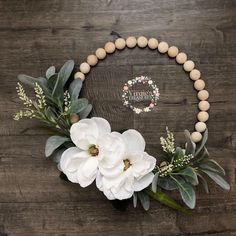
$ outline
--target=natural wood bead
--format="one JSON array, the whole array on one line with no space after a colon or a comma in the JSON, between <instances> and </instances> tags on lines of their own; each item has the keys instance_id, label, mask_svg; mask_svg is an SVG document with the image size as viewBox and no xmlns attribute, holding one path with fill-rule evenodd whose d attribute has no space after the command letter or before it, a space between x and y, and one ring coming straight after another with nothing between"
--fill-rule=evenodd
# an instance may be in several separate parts
<instances>
[{"instance_id":1,"label":"natural wood bead","mask_svg":"<svg viewBox=\"0 0 236 236\"><path fill-rule=\"evenodd\" d=\"M137 42L136 38L132 36L128 37L126 40L126 44L128 48L134 48L136 46Z\"/></svg>"},{"instance_id":2,"label":"natural wood bead","mask_svg":"<svg viewBox=\"0 0 236 236\"><path fill-rule=\"evenodd\" d=\"M122 38L118 38L115 42L115 44L116 48L120 50L124 49L126 45L126 41Z\"/></svg>"},{"instance_id":3,"label":"natural wood bead","mask_svg":"<svg viewBox=\"0 0 236 236\"><path fill-rule=\"evenodd\" d=\"M183 66L183 67L186 72L192 71L195 65L193 61L189 60L185 62Z\"/></svg>"},{"instance_id":4,"label":"natural wood bead","mask_svg":"<svg viewBox=\"0 0 236 236\"><path fill-rule=\"evenodd\" d=\"M187 55L185 53L181 52L176 56L176 62L179 64L184 64L187 60Z\"/></svg>"},{"instance_id":5,"label":"natural wood bead","mask_svg":"<svg viewBox=\"0 0 236 236\"><path fill-rule=\"evenodd\" d=\"M72 124L76 123L80 120L79 115L75 114L77 113L72 113L70 116L70 120L71 124Z\"/></svg>"},{"instance_id":6,"label":"natural wood bead","mask_svg":"<svg viewBox=\"0 0 236 236\"><path fill-rule=\"evenodd\" d=\"M87 58L87 62L90 66L94 66L98 63L98 59L97 56L93 55L89 55Z\"/></svg>"},{"instance_id":7,"label":"natural wood bead","mask_svg":"<svg viewBox=\"0 0 236 236\"><path fill-rule=\"evenodd\" d=\"M143 36L141 36L137 39L137 43L140 48L145 48L147 46L148 42L147 38Z\"/></svg>"},{"instance_id":8,"label":"natural wood bead","mask_svg":"<svg viewBox=\"0 0 236 236\"><path fill-rule=\"evenodd\" d=\"M198 120L202 122L206 122L209 118L209 116L208 112L202 111L200 111L197 116Z\"/></svg>"},{"instance_id":9,"label":"natural wood bead","mask_svg":"<svg viewBox=\"0 0 236 236\"><path fill-rule=\"evenodd\" d=\"M80 65L80 70L82 73L87 74L90 70L90 65L87 63L85 62Z\"/></svg>"},{"instance_id":10,"label":"natural wood bead","mask_svg":"<svg viewBox=\"0 0 236 236\"><path fill-rule=\"evenodd\" d=\"M169 47L167 43L163 41L159 43L158 46L158 51L161 53L166 53L167 52Z\"/></svg>"},{"instance_id":11,"label":"natural wood bead","mask_svg":"<svg viewBox=\"0 0 236 236\"><path fill-rule=\"evenodd\" d=\"M81 79L83 81L85 79L85 75L81 72L76 72L74 76L74 79Z\"/></svg>"},{"instance_id":12,"label":"natural wood bead","mask_svg":"<svg viewBox=\"0 0 236 236\"><path fill-rule=\"evenodd\" d=\"M201 90L200 92L199 90L197 97L198 95L198 99L204 101L202 100L207 100L209 98L209 94L207 90Z\"/></svg>"},{"instance_id":13,"label":"natural wood bead","mask_svg":"<svg viewBox=\"0 0 236 236\"><path fill-rule=\"evenodd\" d=\"M200 101L198 105L198 107L201 111L205 111L209 110L210 106L210 105L208 101Z\"/></svg>"},{"instance_id":14,"label":"natural wood bead","mask_svg":"<svg viewBox=\"0 0 236 236\"><path fill-rule=\"evenodd\" d=\"M205 131L207 126L206 125L204 122L197 122L195 125L195 130L201 133Z\"/></svg>"},{"instance_id":15,"label":"natural wood bead","mask_svg":"<svg viewBox=\"0 0 236 236\"><path fill-rule=\"evenodd\" d=\"M194 143L199 143L197 142L201 141L202 137L202 134L199 132L194 132L191 134L191 138Z\"/></svg>"},{"instance_id":16,"label":"natural wood bead","mask_svg":"<svg viewBox=\"0 0 236 236\"><path fill-rule=\"evenodd\" d=\"M179 51L177 47L175 46L171 46L168 50L168 56L172 58L173 58L177 56Z\"/></svg>"},{"instance_id":17,"label":"natural wood bead","mask_svg":"<svg viewBox=\"0 0 236 236\"><path fill-rule=\"evenodd\" d=\"M110 54L114 52L115 50L115 44L112 42L108 42L106 43L104 48L106 52Z\"/></svg>"},{"instance_id":18,"label":"natural wood bead","mask_svg":"<svg viewBox=\"0 0 236 236\"><path fill-rule=\"evenodd\" d=\"M155 49L158 47L158 40L154 38L150 38L148 41L148 46L149 48L154 50Z\"/></svg>"},{"instance_id":19,"label":"natural wood bead","mask_svg":"<svg viewBox=\"0 0 236 236\"><path fill-rule=\"evenodd\" d=\"M95 53L98 59L102 60L103 59L106 57L106 51L102 48L98 48Z\"/></svg>"},{"instance_id":20,"label":"natural wood bead","mask_svg":"<svg viewBox=\"0 0 236 236\"><path fill-rule=\"evenodd\" d=\"M199 79L195 81L194 84L194 88L199 91L204 89L205 88L205 84L204 80Z\"/></svg>"},{"instance_id":21,"label":"natural wood bead","mask_svg":"<svg viewBox=\"0 0 236 236\"><path fill-rule=\"evenodd\" d=\"M201 76L201 74L199 70L195 69L193 69L190 73L190 78L193 80L198 80Z\"/></svg>"}]
</instances>

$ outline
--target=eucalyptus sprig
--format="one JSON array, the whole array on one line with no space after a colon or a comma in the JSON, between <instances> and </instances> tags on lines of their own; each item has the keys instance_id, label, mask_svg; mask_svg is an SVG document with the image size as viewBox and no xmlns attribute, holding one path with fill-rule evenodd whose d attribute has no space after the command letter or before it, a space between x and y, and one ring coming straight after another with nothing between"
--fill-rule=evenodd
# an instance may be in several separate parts
<instances>
[{"instance_id":1,"label":"eucalyptus sprig","mask_svg":"<svg viewBox=\"0 0 236 236\"><path fill-rule=\"evenodd\" d=\"M209 192L208 183L207 185L206 177L208 177L225 190L229 190L230 188L229 184L223 179L225 172L223 168L214 160L209 157L209 154L205 145L207 141L208 135L208 131L206 130L203 136L202 142L196 147L196 144L192 142L189 131L185 130L186 144L185 148L183 149L179 147L174 147L174 137L172 133L167 129L167 138L161 137L161 142L164 153L164 161L160 165L156 167L155 171L155 175L152 184L152 193L148 195L154 196L153 193L159 194L160 190L179 190L182 199L187 206L192 209L195 207L196 201L196 196L195 189L200 181L203 185L207 193ZM174 207L170 205L170 207Z\"/></svg>"},{"instance_id":2,"label":"eucalyptus sprig","mask_svg":"<svg viewBox=\"0 0 236 236\"><path fill-rule=\"evenodd\" d=\"M27 75L20 74L18 77L19 82L17 88L16 88L19 99L23 102L24 108L14 115L14 120L19 120L22 118L34 118L42 121L55 130L56 135L51 137L47 140L45 152L47 157L50 155L66 142L70 141L70 135L69 131L72 124L73 123L88 116L92 109L92 107L85 98L78 98L82 87L82 81L79 79L74 79L71 83L70 77L74 67L74 60L68 60L57 73L54 66L49 67L46 72L44 77L35 78ZM23 86L21 83L31 86L34 89L35 97L34 100L27 95Z\"/></svg>"}]
</instances>

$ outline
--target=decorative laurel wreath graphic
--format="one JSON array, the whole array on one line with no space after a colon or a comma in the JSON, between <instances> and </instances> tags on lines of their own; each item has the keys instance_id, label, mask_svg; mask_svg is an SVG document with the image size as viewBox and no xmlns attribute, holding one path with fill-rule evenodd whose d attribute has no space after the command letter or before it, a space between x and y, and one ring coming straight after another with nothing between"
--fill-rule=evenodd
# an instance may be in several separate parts
<instances>
[{"instance_id":1,"label":"decorative laurel wreath graphic","mask_svg":"<svg viewBox=\"0 0 236 236\"><path fill-rule=\"evenodd\" d=\"M49 67L44 76L36 78L22 74L18 76L19 82L17 88L19 99L23 102L24 108L15 114L14 119L18 120L22 118L35 118L40 120L56 134L48 138L45 149L45 156L53 159L61 173L61 178L85 188L95 181L97 187L110 200L116 208L123 209L127 207L129 201L132 197L134 208L139 201L144 209L148 210L150 206L150 197L169 207L188 214L190 209L196 208L196 187L201 183L208 194L209 190L206 178L209 178L225 190L229 190L230 186L224 179L225 171L215 160L210 158L205 145L208 137L206 122L209 117L208 111L210 107L208 100L209 94L205 87L205 83L201 78L201 72L195 68L195 62L187 59L187 55L174 46L170 46L165 42L159 42L154 38L147 39L143 36L137 38L129 36L127 39L119 38L114 42L107 42L103 48L97 49L95 53L87 57L87 62L80 64L80 70L73 75L75 80L71 81L71 75L74 68L74 60L67 61L58 72L54 66ZM129 129L122 133L112 131L108 121L99 117L87 118L92 110L92 106L87 99L79 97L85 76L98 62L117 50L122 50L126 47L131 48L138 47L143 48L147 47L152 50L157 50L162 54L167 53L169 57L175 59L178 64L183 65L184 71L188 72L190 79L194 81L194 87L197 91L199 112L197 116L198 121L195 126L195 131L191 134L186 129L184 132L186 143L183 148L176 147L173 133L166 128L167 137L160 137L162 152L154 157L148 154L145 149L146 144L142 135L137 130ZM153 80L147 77L141 76L127 82L123 88L123 104L137 113L148 112L152 110L157 103L160 93ZM132 105L127 99L127 95L130 88L137 83L147 84L152 89L152 97L149 106L141 109ZM188 208L181 206L178 202L168 195L168 191L178 191L183 201ZM35 99L28 97L22 83L33 87L35 94Z\"/></svg>"}]
</instances>

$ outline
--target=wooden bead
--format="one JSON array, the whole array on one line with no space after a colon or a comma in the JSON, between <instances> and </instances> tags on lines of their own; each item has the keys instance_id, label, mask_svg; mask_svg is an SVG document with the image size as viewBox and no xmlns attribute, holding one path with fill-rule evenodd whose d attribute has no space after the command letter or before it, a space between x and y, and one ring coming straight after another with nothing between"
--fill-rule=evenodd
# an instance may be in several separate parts
<instances>
[{"instance_id":1,"label":"wooden bead","mask_svg":"<svg viewBox=\"0 0 236 236\"><path fill-rule=\"evenodd\" d=\"M209 110L210 106L210 105L208 101L200 101L198 105L198 107L201 111L205 111Z\"/></svg>"},{"instance_id":2,"label":"wooden bead","mask_svg":"<svg viewBox=\"0 0 236 236\"><path fill-rule=\"evenodd\" d=\"M209 116L208 112L202 111L200 111L197 116L198 120L202 122L206 122L209 118Z\"/></svg>"},{"instance_id":3,"label":"wooden bead","mask_svg":"<svg viewBox=\"0 0 236 236\"><path fill-rule=\"evenodd\" d=\"M122 38L118 38L115 42L115 44L116 48L120 50L124 49L126 45L126 41Z\"/></svg>"},{"instance_id":4,"label":"wooden bead","mask_svg":"<svg viewBox=\"0 0 236 236\"><path fill-rule=\"evenodd\" d=\"M98 62L98 58L94 55L89 55L87 58L87 63L91 66L95 66Z\"/></svg>"},{"instance_id":5,"label":"wooden bead","mask_svg":"<svg viewBox=\"0 0 236 236\"><path fill-rule=\"evenodd\" d=\"M167 52L169 47L167 43L163 41L159 43L158 46L158 51L161 53L166 53Z\"/></svg>"},{"instance_id":6,"label":"wooden bead","mask_svg":"<svg viewBox=\"0 0 236 236\"><path fill-rule=\"evenodd\" d=\"M90 70L90 65L87 63L85 62L80 65L80 70L82 73L87 74Z\"/></svg>"},{"instance_id":7,"label":"wooden bead","mask_svg":"<svg viewBox=\"0 0 236 236\"><path fill-rule=\"evenodd\" d=\"M106 57L106 51L102 48L98 48L95 53L98 59L102 60L103 59Z\"/></svg>"},{"instance_id":8,"label":"wooden bead","mask_svg":"<svg viewBox=\"0 0 236 236\"><path fill-rule=\"evenodd\" d=\"M195 81L194 84L194 88L199 91L204 89L205 87L205 82L203 80L199 79Z\"/></svg>"},{"instance_id":9,"label":"wooden bead","mask_svg":"<svg viewBox=\"0 0 236 236\"><path fill-rule=\"evenodd\" d=\"M114 52L115 50L115 44L112 42L107 42L105 45L104 50L105 48L106 53L109 53L110 54Z\"/></svg>"},{"instance_id":10,"label":"wooden bead","mask_svg":"<svg viewBox=\"0 0 236 236\"><path fill-rule=\"evenodd\" d=\"M171 46L168 50L168 56L172 58L173 58L177 56L179 51L177 47L173 46Z\"/></svg>"},{"instance_id":11,"label":"wooden bead","mask_svg":"<svg viewBox=\"0 0 236 236\"><path fill-rule=\"evenodd\" d=\"M187 55L185 53L181 52L176 56L176 62L179 64L184 64L187 60Z\"/></svg>"},{"instance_id":12,"label":"wooden bead","mask_svg":"<svg viewBox=\"0 0 236 236\"><path fill-rule=\"evenodd\" d=\"M147 46L148 42L147 38L143 36L141 36L137 39L137 43L140 48L145 48Z\"/></svg>"},{"instance_id":13,"label":"wooden bead","mask_svg":"<svg viewBox=\"0 0 236 236\"><path fill-rule=\"evenodd\" d=\"M77 113L72 113L70 116L70 120L71 124L72 124L76 123L80 120L79 115L75 114Z\"/></svg>"},{"instance_id":14,"label":"wooden bead","mask_svg":"<svg viewBox=\"0 0 236 236\"><path fill-rule=\"evenodd\" d=\"M193 70L195 65L193 61L189 60L185 62L183 66L184 70L187 72L192 71Z\"/></svg>"},{"instance_id":15,"label":"wooden bead","mask_svg":"<svg viewBox=\"0 0 236 236\"><path fill-rule=\"evenodd\" d=\"M126 40L126 44L128 48L134 48L136 46L137 42L136 38L132 36L128 37Z\"/></svg>"},{"instance_id":16,"label":"wooden bead","mask_svg":"<svg viewBox=\"0 0 236 236\"><path fill-rule=\"evenodd\" d=\"M74 76L74 79L81 79L83 81L85 79L85 75L81 72L76 72Z\"/></svg>"},{"instance_id":17,"label":"wooden bead","mask_svg":"<svg viewBox=\"0 0 236 236\"><path fill-rule=\"evenodd\" d=\"M195 130L201 133L205 131L207 126L206 125L204 122L197 122L195 125Z\"/></svg>"},{"instance_id":18,"label":"wooden bead","mask_svg":"<svg viewBox=\"0 0 236 236\"><path fill-rule=\"evenodd\" d=\"M154 38L150 38L148 41L148 47L153 50L157 48L158 46L158 40Z\"/></svg>"},{"instance_id":19,"label":"wooden bead","mask_svg":"<svg viewBox=\"0 0 236 236\"><path fill-rule=\"evenodd\" d=\"M198 99L204 101L202 100L207 100L209 98L209 94L207 90L201 90L200 92L199 90L197 97L198 95Z\"/></svg>"},{"instance_id":20,"label":"wooden bead","mask_svg":"<svg viewBox=\"0 0 236 236\"><path fill-rule=\"evenodd\" d=\"M191 138L194 143L196 143L200 141L201 141L202 137L202 134L199 132L194 132L191 134Z\"/></svg>"},{"instance_id":21,"label":"wooden bead","mask_svg":"<svg viewBox=\"0 0 236 236\"><path fill-rule=\"evenodd\" d=\"M198 80L201 76L201 74L199 70L195 69L193 69L190 73L190 78L193 80Z\"/></svg>"}]
</instances>

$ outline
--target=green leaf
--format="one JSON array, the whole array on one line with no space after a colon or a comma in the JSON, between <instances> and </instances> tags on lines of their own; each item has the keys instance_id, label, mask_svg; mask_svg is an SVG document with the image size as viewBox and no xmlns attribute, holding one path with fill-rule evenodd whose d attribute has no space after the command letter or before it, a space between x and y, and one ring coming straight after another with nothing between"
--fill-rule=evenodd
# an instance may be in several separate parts
<instances>
[{"instance_id":1,"label":"green leaf","mask_svg":"<svg viewBox=\"0 0 236 236\"><path fill-rule=\"evenodd\" d=\"M48 157L59 147L64 143L67 141L70 141L70 139L66 137L58 136L52 136L48 138L46 142L45 151L45 156Z\"/></svg>"},{"instance_id":2,"label":"green leaf","mask_svg":"<svg viewBox=\"0 0 236 236\"><path fill-rule=\"evenodd\" d=\"M48 79L55 74L56 70L54 66L52 66L48 68L46 72L46 78Z\"/></svg>"},{"instance_id":3,"label":"green leaf","mask_svg":"<svg viewBox=\"0 0 236 236\"><path fill-rule=\"evenodd\" d=\"M91 104L87 104L89 105L80 112L79 111L79 115L80 119L84 119L85 118L89 115L92 110L92 105Z\"/></svg>"},{"instance_id":4,"label":"green leaf","mask_svg":"<svg viewBox=\"0 0 236 236\"><path fill-rule=\"evenodd\" d=\"M76 100L79 96L80 91L81 91L83 81L82 83L82 80L78 79L76 79L70 84L69 89L69 93L72 101Z\"/></svg>"},{"instance_id":5,"label":"green leaf","mask_svg":"<svg viewBox=\"0 0 236 236\"><path fill-rule=\"evenodd\" d=\"M138 198L139 199L141 204L144 209L145 210L147 211L150 207L150 201L149 197L146 193L142 192L137 192Z\"/></svg>"},{"instance_id":6,"label":"green leaf","mask_svg":"<svg viewBox=\"0 0 236 236\"><path fill-rule=\"evenodd\" d=\"M41 86L45 86L47 85L47 81L46 79L42 77L36 78L26 75L22 74L19 74L17 78L18 78L19 81L30 86L34 88L36 83L37 83Z\"/></svg>"},{"instance_id":7,"label":"green leaf","mask_svg":"<svg viewBox=\"0 0 236 236\"><path fill-rule=\"evenodd\" d=\"M57 81L57 76L59 75L55 73L54 75L50 76L50 78L48 78L47 85L48 88L52 91L54 88Z\"/></svg>"},{"instance_id":8,"label":"green leaf","mask_svg":"<svg viewBox=\"0 0 236 236\"><path fill-rule=\"evenodd\" d=\"M181 171L175 174L181 175L185 180L193 185L198 185L199 181L198 183L198 178L196 173L192 167L188 166L188 167Z\"/></svg>"},{"instance_id":9,"label":"green leaf","mask_svg":"<svg viewBox=\"0 0 236 236\"><path fill-rule=\"evenodd\" d=\"M196 157L201 151L204 147L207 141L208 137L208 129L206 129L203 135L203 137L200 145L195 154Z\"/></svg>"},{"instance_id":10,"label":"green leaf","mask_svg":"<svg viewBox=\"0 0 236 236\"><path fill-rule=\"evenodd\" d=\"M186 149L185 154L187 155L191 154L194 155L196 146L196 144L191 140L191 136L189 131L187 130L185 130L184 133L186 140Z\"/></svg>"},{"instance_id":11,"label":"green leaf","mask_svg":"<svg viewBox=\"0 0 236 236\"><path fill-rule=\"evenodd\" d=\"M152 190L153 192L157 192L157 186L158 182L157 184L158 180L158 174L157 172L154 176L152 183Z\"/></svg>"},{"instance_id":12,"label":"green leaf","mask_svg":"<svg viewBox=\"0 0 236 236\"><path fill-rule=\"evenodd\" d=\"M158 191L155 193L152 191L148 189L145 190L145 191L149 196L158 201L162 204L167 206L171 208L179 211L185 214L189 214L191 213L190 210L185 208L180 205L173 199L166 194L160 191Z\"/></svg>"},{"instance_id":13,"label":"green leaf","mask_svg":"<svg viewBox=\"0 0 236 236\"><path fill-rule=\"evenodd\" d=\"M221 176L214 172L207 170L201 169L201 171L208 175L212 180L222 188L226 190L230 190L230 186Z\"/></svg>"},{"instance_id":14,"label":"green leaf","mask_svg":"<svg viewBox=\"0 0 236 236\"><path fill-rule=\"evenodd\" d=\"M137 194L138 193L134 192L133 197L133 205L135 209L137 207L137 203L138 199Z\"/></svg>"},{"instance_id":15,"label":"green leaf","mask_svg":"<svg viewBox=\"0 0 236 236\"><path fill-rule=\"evenodd\" d=\"M203 176L199 173L197 172L198 177L200 177L200 180L203 185L204 188L206 193L208 194L209 192L209 190L207 182Z\"/></svg>"},{"instance_id":16,"label":"green leaf","mask_svg":"<svg viewBox=\"0 0 236 236\"><path fill-rule=\"evenodd\" d=\"M50 157L52 158L54 162L58 164L60 161L61 157L63 153L66 149L67 148L61 148L59 149L54 151Z\"/></svg>"},{"instance_id":17,"label":"green leaf","mask_svg":"<svg viewBox=\"0 0 236 236\"><path fill-rule=\"evenodd\" d=\"M69 112L72 113L78 113L80 112L88 106L88 100L84 98L80 98L82 99L78 99L71 102L71 107L70 105Z\"/></svg>"},{"instance_id":18,"label":"green leaf","mask_svg":"<svg viewBox=\"0 0 236 236\"><path fill-rule=\"evenodd\" d=\"M176 185L175 181L168 176L164 176L166 177L159 177L157 182L159 187L160 187L166 190L174 190L178 188L177 183Z\"/></svg>"},{"instance_id":19,"label":"green leaf","mask_svg":"<svg viewBox=\"0 0 236 236\"><path fill-rule=\"evenodd\" d=\"M218 172L223 175L225 175L225 171L220 164L215 161L216 160L210 159L208 159L206 160L201 164L199 165L203 168L206 168L210 170L211 170L213 166L213 169L217 172Z\"/></svg>"},{"instance_id":20,"label":"green leaf","mask_svg":"<svg viewBox=\"0 0 236 236\"><path fill-rule=\"evenodd\" d=\"M52 94L55 97L60 97L62 96L64 91L64 87L72 72L74 67L74 62L73 60L69 60L63 65L58 74L57 80L54 88Z\"/></svg>"},{"instance_id":21,"label":"green leaf","mask_svg":"<svg viewBox=\"0 0 236 236\"><path fill-rule=\"evenodd\" d=\"M180 181L175 178L172 176L173 179L176 183L178 185L179 191L184 202L190 209L193 209L195 207L196 201L196 195L194 190L192 186L184 181Z\"/></svg>"}]
</instances>

